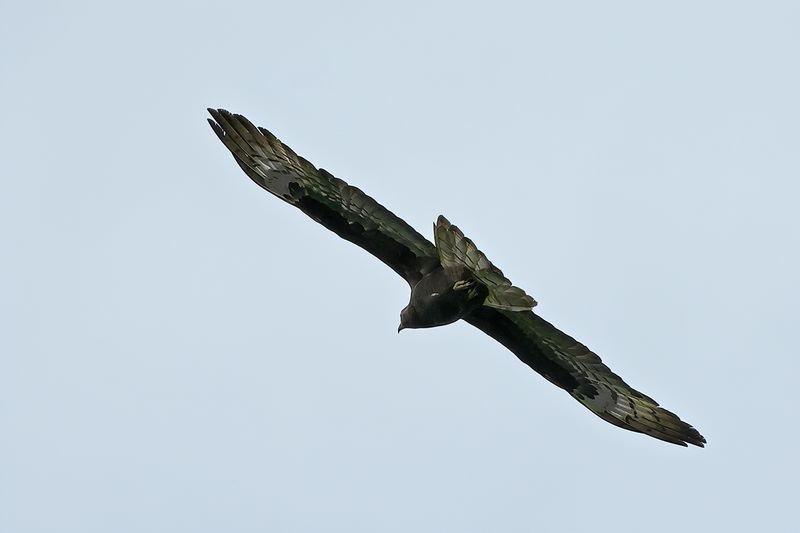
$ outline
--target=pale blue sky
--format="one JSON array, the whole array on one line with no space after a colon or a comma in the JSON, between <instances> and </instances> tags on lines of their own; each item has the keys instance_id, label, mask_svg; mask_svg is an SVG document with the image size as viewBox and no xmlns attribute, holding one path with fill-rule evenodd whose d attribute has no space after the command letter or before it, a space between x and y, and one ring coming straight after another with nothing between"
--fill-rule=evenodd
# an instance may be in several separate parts
<instances>
[{"instance_id":1,"label":"pale blue sky","mask_svg":"<svg viewBox=\"0 0 800 533\"><path fill-rule=\"evenodd\" d=\"M799 468L797 402L800 199L800 8L796 2L681 2L397 3L313 2L51 3L2 1L0 5L0 92L4 106L0 142L0 530L10 532L310 532L791 531ZM539 313L591 347L623 378L699 428L710 443L705 450L675 447L607 425L469 325L395 333L408 286L387 267L249 182L205 123L207 106L225 107L269 128L305 157L366 191L426 235L440 212L460 226L514 282L539 300Z\"/></svg>"}]
</instances>

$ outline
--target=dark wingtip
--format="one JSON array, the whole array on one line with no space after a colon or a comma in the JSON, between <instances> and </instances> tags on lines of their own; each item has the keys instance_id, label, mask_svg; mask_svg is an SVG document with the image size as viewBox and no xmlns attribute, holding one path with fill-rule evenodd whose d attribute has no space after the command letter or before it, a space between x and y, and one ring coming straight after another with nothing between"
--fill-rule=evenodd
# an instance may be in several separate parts
<instances>
[{"instance_id":1,"label":"dark wingtip","mask_svg":"<svg viewBox=\"0 0 800 533\"><path fill-rule=\"evenodd\" d=\"M699 431L694 427L688 424L688 435L685 440L690 444L703 448L707 442L705 437L699 433Z\"/></svg>"},{"instance_id":2,"label":"dark wingtip","mask_svg":"<svg viewBox=\"0 0 800 533\"><path fill-rule=\"evenodd\" d=\"M218 123L211 119L207 119L207 121L218 138L224 142L225 133L224 131Z\"/></svg>"},{"instance_id":3,"label":"dark wingtip","mask_svg":"<svg viewBox=\"0 0 800 533\"><path fill-rule=\"evenodd\" d=\"M704 448L707 443L707 442L704 436L703 436L698 433L697 435L697 439L691 443L701 448Z\"/></svg>"},{"instance_id":4,"label":"dark wingtip","mask_svg":"<svg viewBox=\"0 0 800 533\"><path fill-rule=\"evenodd\" d=\"M680 438L683 442L678 443L683 446L687 446L690 444L697 447L704 448L706 443L706 439L692 426L684 423L685 425L685 430Z\"/></svg>"},{"instance_id":5,"label":"dark wingtip","mask_svg":"<svg viewBox=\"0 0 800 533\"><path fill-rule=\"evenodd\" d=\"M688 435L683 438L689 444L702 448L704 448L707 441L693 426L689 426L689 431ZM686 444L683 445L686 446Z\"/></svg>"},{"instance_id":6,"label":"dark wingtip","mask_svg":"<svg viewBox=\"0 0 800 533\"><path fill-rule=\"evenodd\" d=\"M223 118L233 116L230 112L222 108L207 108L207 112L219 123L221 117Z\"/></svg>"}]
</instances>

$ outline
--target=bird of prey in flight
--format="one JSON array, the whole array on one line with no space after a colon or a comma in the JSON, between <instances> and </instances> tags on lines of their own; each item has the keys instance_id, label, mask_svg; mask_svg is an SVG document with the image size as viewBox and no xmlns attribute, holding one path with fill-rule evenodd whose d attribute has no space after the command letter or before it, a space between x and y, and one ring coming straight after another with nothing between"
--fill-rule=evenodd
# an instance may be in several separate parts
<instances>
[{"instance_id":1,"label":"bird of prey in flight","mask_svg":"<svg viewBox=\"0 0 800 533\"><path fill-rule=\"evenodd\" d=\"M659 405L656 401L632 388L606 366L596 354L534 313L535 300L510 282L458 228L441 215L434 225L434 244L429 241L405 222L359 189L337 178L298 155L266 129L256 127L245 117L220 109L209 109L211 127L245 173L262 188L299 209L325 227L375 256L407 281L411 288L410 302L401 312L399 330L440 326L463 320L492 337L511 351L524 363L562 389L602 419L619 427L682 446L692 445L703 447L706 441L696 429Z\"/></svg>"}]
</instances>

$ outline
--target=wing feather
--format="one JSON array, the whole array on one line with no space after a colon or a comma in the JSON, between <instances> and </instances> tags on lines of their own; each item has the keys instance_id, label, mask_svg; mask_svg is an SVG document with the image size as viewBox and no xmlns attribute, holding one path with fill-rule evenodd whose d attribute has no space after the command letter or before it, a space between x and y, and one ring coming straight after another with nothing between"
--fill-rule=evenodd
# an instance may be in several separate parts
<instances>
[{"instance_id":1,"label":"wing feather","mask_svg":"<svg viewBox=\"0 0 800 533\"><path fill-rule=\"evenodd\" d=\"M512 351L519 359L553 383L565 390L587 408L606 421L622 428L643 433L664 441L684 446L688 444L703 447L707 441L696 429L669 411L659 406L656 401L631 387L605 365L598 356L582 344L532 312L510 312L483 306L463 319L491 336Z\"/></svg>"},{"instance_id":2,"label":"wing feather","mask_svg":"<svg viewBox=\"0 0 800 533\"><path fill-rule=\"evenodd\" d=\"M269 192L300 209L312 218L343 238L360 246L392 268L413 286L424 274L440 264L435 246L405 222L362 191L312 164L298 155L266 129L256 127L245 117L220 109L208 109L213 119L208 122L218 137L229 150L238 164L253 181Z\"/></svg>"}]
</instances>

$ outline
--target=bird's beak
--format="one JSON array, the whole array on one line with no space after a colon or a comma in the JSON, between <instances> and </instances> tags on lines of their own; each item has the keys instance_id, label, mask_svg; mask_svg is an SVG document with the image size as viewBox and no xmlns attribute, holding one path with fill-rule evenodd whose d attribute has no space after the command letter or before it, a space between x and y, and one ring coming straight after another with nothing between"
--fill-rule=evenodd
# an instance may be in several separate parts
<instances>
[{"instance_id":1,"label":"bird's beak","mask_svg":"<svg viewBox=\"0 0 800 533\"><path fill-rule=\"evenodd\" d=\"M405 329L404 325L401 323L398 328L397 332L399 333L401 330Z\"/></svg>"}]
</instances>

